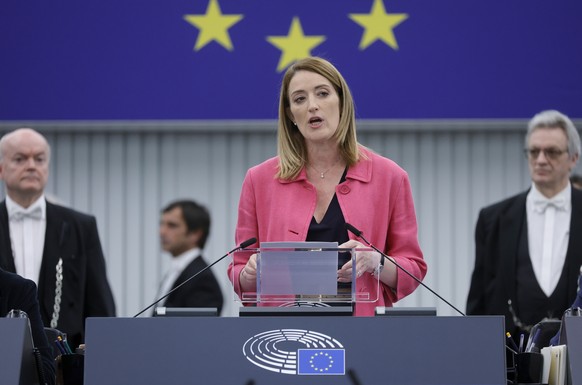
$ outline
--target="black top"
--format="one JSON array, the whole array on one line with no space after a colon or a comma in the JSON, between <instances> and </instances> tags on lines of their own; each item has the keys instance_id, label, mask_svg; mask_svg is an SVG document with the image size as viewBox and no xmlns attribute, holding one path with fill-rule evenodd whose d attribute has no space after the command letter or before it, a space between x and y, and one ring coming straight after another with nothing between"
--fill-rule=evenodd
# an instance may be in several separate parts
<instances>
[{"instance_id":1,"label":"black top","mask_svg":"<svg viewBox=\"0 0 582 385\"><path fill-rule=\"evenodd\" d=\"M336 194L335 193L326 212L320 223L317 222L313 216L308 231L306 241L336 242L340 245L348 241L349 237L345 224L346 223ZM343 252L338 255L338 269L346 263L351 258L350 253ZM351 283L338 283L338 290L344 292L351 290ZM346 167L339 183L343 183L346 179L347 167Z\"/></svg>"},{"instance_id":2,"label":"black top","mask_svg":"<svg viewBox=\"0 0 582 385\"><path fill-rule=\"evenodd\" d=\"M337 196L335 194L321 222L319 224L313 216L308 231L306 241L335 242L339 244L346 243L349 239L346 227L345 226L345 220L339 204Z\"/></svg>"},{"instance_id":3,"label":"black top","mask_svg":"<svg viewBox=\"0 0 582 385\"><path fill-rule=\"evenodd\" d=\"M321 222L319 224L313 217L308 230L306 241L337 242L340 244L347 242L349 239L347 230L345 226L345 219L341 210L336 193L333 198ZM346 167L339 183L343 183L346 179L347 169Z\"/></svg>"}]
</instances>

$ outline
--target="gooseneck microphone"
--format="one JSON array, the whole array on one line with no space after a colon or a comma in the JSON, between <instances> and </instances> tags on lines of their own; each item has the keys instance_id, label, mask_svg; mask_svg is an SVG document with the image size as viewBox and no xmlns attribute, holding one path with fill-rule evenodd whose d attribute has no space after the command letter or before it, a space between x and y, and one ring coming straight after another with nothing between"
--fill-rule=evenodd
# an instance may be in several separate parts
<instances>
[{"instance_id":1,"label":"gooseneck microphone","mask_svg":"<svg viewBox=\"0 0 582 385\"><path fill-rule=\"evenodd\" d=\"M359 230L351 224L347 223L345 225L347 229L357 237L362 239L368 246L372 248L393 264L399 269L405 273L413 279L418 283L424 287L437 297L444 302L450 307L460 314L460 315L465 316L465 314L458 309L453 305L429 287L407 270L376 247L372 244L363 236L363 232Z\"/></svg>"},{"instance_id":2,"label":"gooseneck microphone","mask_svg":"<svg viewBox=\"0 0 582 385\"><path fill-rule=\"evenodd\" d=\"M231 254L239 250L244 249L253 244L257 242L257 239L254 237L244 241L236 247L231 250L211 264L205 267L190 277L182 283L174 288L138 313L133 316L134 319L152 307L164 299L184 285L204 272Z\"/></svg>"}]
</instances>

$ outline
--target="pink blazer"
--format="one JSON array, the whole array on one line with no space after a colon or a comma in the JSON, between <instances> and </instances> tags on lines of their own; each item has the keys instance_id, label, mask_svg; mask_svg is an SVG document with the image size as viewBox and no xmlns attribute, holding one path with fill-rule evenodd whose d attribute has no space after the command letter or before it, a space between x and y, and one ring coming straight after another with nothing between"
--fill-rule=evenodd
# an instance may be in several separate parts
<instances>
[{"instance_id":1,"label":"pink blazer","mask_svg":"<svg viewBox=\"0 0 582 385\"><path fill-rule=\"evenodd\" d=\"M390 256L421 281L428 270L418 242L416 217L408 174L394 162L361 146L361 150L367 157L348 169L346 181L336 186L336 194L346 222L350 223L363 232L366 239ZM236 233L236 244L255 236L259 242L276 241L305 241L310 223L316 207L316 189L307 179L304 168L295 180L285 181L275 178L279 158L274 157L248 170L243 183L240 197ZM396 290L381 284L381 295L378 301L373 303L356 303L355 316L372 316L376 306L389 306L414 291L419 284L399 269ZM237 254L227 270L236 293L240 296L239 274L249 258ZM377 280L370 274L364 274L358 280L358 288L362 290L372 290ZM350 240L357 238L349 233Z\"/></svg>"}]
</instances>

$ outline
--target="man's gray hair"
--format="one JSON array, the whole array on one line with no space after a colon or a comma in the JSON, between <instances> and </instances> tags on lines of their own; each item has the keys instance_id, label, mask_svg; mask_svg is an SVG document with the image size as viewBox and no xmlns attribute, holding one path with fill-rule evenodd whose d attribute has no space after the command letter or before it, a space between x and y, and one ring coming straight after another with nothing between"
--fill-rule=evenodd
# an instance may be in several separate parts
<instances>
[{"instance_id":1,"label":"man's gray hair","mask_svg":"<svg viewBox=\"0 0 582 385\"><path fill-rule=\"evenodd\" d=\"M527 148L531 134L538 128L561 128L566 135L568 142L568 152L570 156L580 155L581 151L581 143L580 136L576 128L570 118L556 110L546 110L537 114L529 121L527 133L525 139L525 146Z\"/></svg>"}]
</instances>

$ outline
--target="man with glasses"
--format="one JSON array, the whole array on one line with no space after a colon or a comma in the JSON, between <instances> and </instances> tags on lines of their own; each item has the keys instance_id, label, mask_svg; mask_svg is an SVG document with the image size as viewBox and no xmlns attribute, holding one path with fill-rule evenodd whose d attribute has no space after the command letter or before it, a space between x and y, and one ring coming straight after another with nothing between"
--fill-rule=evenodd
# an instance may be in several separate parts
<instances>
[{"instance_id":1,"label":"man with glasses","mask_svg":"<svg viewBox=\"0 0 582 385\"><path fill-rule=\"evenodd\" d=\"M467 304L467 315L505 315L506 330L518 338L521 333L527 334L531 327L543 319L560 317L576 297L578 275L582 261L582 191L573 188L568 178L579 158L581 147L579 135L570 118L556 110L542 111L530 120L525 140L525 155L528 161L532 184L531 188L517 195L482 209L475 230L476 258Z\"/></svg>"}]
</instances>

